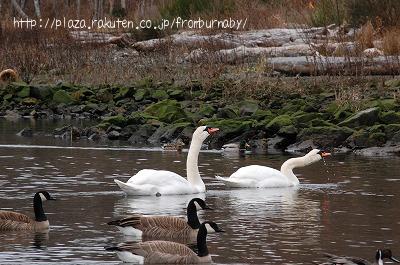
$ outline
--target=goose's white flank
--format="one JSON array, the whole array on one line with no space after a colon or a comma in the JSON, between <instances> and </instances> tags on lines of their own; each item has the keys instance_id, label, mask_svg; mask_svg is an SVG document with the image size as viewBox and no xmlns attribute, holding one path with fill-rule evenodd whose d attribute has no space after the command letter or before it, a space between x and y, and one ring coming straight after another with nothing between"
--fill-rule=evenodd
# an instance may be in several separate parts
<instances>
[{"instance_id":1,"label":"goose's white flank","mask_svg":"<svg viewBox=\"0 0 400 265\"><path fill-rule=\"evenodd\" d=\"M257 188L271 188L295 186L299 185L299 181L293 172L293 168L303 167L316 162L325 157L330 155L331 153L316 149L314 149L302 157L292 158L283 163L280 171L269 167L257 165L252 165L240 168L228 178L224 178L219 176L215 177L226 185L230 187Z\"/></svg>"},{"instance_id":2,"label":"goose's white flank","mask_svg":"<svg viewBox=\"0 0 400 265\"><path fill-rule=\"evenodd\" d=\"M140 196L186 194L191 194L202 193L206 191L206 187L200 175L198 167L198 157L202 143L211 134L216 133L219 129L206 126L199 126L193 134L192 139L187 158L186 168L187 170L187 179L171 171L147 169L143 169L133 176L125 183L116 179L114 180L116 183L126 194L134 196Z\"/></svg>"}]
</instances>

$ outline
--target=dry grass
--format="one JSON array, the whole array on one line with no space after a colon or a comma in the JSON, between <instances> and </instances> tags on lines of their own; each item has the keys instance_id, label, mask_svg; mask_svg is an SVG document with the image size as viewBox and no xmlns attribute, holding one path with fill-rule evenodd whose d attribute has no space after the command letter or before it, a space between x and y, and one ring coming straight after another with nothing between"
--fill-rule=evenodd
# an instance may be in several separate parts
<instances>
[{"instance_id":1,"label":"dry grass","mask_svg":"<svg viewBox=\"0 0 400 265\"><path fill-rule=\"evenodd\" d=\"M400 53L400 29L398 28L392 28L383 33L382 44L383 52L384 50L385 55L399 55Z\"/></svg>"},{"instance_id":2,"label":"dry grass","mask_svg":"<svg viewBox=\"0 0 400 265\"><path fill-rule=\"evenodd\" d=\"M364 50L368 48L373 48L374 46L373 42L375 37L375 31L374 27L371 22L372 21L368 21L367 23L362 26L356 36L356 40L361 50Z\"/></svg>"}]
</instances>

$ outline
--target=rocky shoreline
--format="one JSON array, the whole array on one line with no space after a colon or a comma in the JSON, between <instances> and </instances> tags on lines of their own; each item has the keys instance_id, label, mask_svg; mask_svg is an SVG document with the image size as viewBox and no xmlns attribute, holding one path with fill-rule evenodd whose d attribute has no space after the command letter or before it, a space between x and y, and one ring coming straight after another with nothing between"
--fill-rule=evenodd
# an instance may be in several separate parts
<instances>
[{"instance_id":1,"label":"rocky shoreline","mask_svg":"<svg viewBox=\"0 0 400 265\"><path fill-rule=\"evenodd\" d=\"M171 83L156 83L149 80L143 80L131 86L111 86L89 87L61 83L54 85L28 85L24 83L12 83L4 86L0 91L2 102L0 109L0 116L17 118L26 116L37 119L88 119L97 121L97 125L86 128L79 128L72 126L57 129L53 132L55 136L71 139L86 138L94 141L101 140L125 140L134 145L160 146L164 143L176 142L179 138L187 145L190 141L191 135L195 127L200 124L219 127L222 131L210 139L209 148L219 148L224 144L234 142L247 142L255 152L277 152L284 151L301 152L313 147L325 148L342 152L353 152L364 155L400 155L400 101L390 93L370 91L360 104L353 105L348 102L340 102L334 92L315 91L302 94L296 93L277 93L271 97L239 98L235 99L224 97L222 87L217 83L210 89L205 90L197 81L185 86ZM387 91L400 88L400 80L393 79L386 82ZM21 132L20 135L30 136L35 134L27 129L27 133Z\"/></svg>"}]
</instances>

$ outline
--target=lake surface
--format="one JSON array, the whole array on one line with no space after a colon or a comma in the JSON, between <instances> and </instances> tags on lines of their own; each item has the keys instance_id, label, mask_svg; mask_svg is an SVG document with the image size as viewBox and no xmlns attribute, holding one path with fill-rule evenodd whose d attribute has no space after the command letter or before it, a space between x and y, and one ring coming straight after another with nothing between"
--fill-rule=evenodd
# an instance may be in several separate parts
<instances>
[{"instance_id":1,"label":"lake surface","mask_svg":"<svg viewBox=\"0 0 400 265\"><path fill-rule=\"evenodd\" d=\"M321 261L321 252L359 256L372 260L377 248L391 247L395 255L400 256L400 211L398 206L400 186L400 159L396 157L371 159L350 155L334 155L326 160L295 171L302 184L297 188L269 189L228 189L214 179L214 175L228 176L239 167L254 164L267 165L279 169L281 164L292 155L265 155L227 156L217 152L201 152L199 159L201 173L208 189L206 195L201 195L214 210L199 212L200 219L215 220L227 233L208 235L209 250L216 264L309 264L314 261ZM0 264L108 264L120 264L119 258L113 253L104 251L104 247L126 240L115 228L105 225L108 221L131 213L185 215L186 204L194 196L126 197L113 182L114 177L124 181L141 169L148 168L172 170L184 176L186 153L167 152L120 147L125 143L114 143L112 147L87 141L70 142L44 135L31 138L17 137L15 133L32 121L13 123L0 120L0 209L13 210L33 215L32 197L37 190L47 189L58 200L45 202L44 208L51 224L51 230L45 234L10 232L0 232ZM35 130L47 131L58 124L34 123Z\"/></svg>"}]
</instances>

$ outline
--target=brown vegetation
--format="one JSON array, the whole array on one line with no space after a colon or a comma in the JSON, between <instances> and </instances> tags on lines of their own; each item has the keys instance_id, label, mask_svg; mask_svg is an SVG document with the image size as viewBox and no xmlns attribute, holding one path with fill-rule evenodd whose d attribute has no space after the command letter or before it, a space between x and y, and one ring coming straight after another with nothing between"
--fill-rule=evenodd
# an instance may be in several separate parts
<instances>
[{"instance_id":1,"label":"brown vegetation","mask_svg":"<svg viewBox=\"0 0 400 265\"><path fill-rule=\"evenodd\" d=\"M6 82L6 83L10 82L14 82L18 80L18 75L16 71L12 69L7 69L0 72L0 82Z\"/></svg>"}]
</instances>

